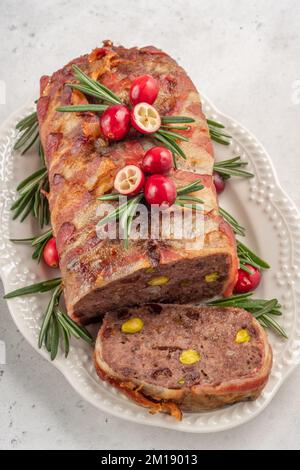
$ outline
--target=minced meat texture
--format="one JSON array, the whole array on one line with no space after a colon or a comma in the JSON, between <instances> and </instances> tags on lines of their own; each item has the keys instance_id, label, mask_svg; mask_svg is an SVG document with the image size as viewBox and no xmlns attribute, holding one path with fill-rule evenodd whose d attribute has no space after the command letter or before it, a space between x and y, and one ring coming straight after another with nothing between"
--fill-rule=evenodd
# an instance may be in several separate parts
<instances>
[{"instance_id":1,"label":"minced meat texture","mask_svg":"<svg viewBox=\"0 0 300 470\"><path fill-rule=\"evenodd\" d=\"M102 349L102 355L105 362L119 375L124 378L136 379L140 381L168 388L178 388L200 384L208 384L215 385L239 378L252 377L262 365L263 345L251 315L244 310L232 308L204 307L150 304L139 308L127 309L105 316L101 331ZM144 326L141 332L133 334L122 333L121 327L124 322L134 316L142 319ZM179 359L182 352L191 348L200 354L200 361L192 365L182 364ZM251 339L247 342L241 343L235 342L236 334L241 329L247 329Z\"/></svg>"},{"instance_id":2,"label":"minced meat texture","mask_svg":"<svg viewBox=\"0 0 300 470\"><path fill-rule=\"evenodd\" d=\"M138 272L131 276L127 276L121 279L111 283L103 289L94 290L77 303L77 317L84 323L86 319L95 316L97 312L106 312L146 303L152 302L169 303L190 303L199 299L210 298L221 293L230 268L229 264L230 260L225 254L216 254L190 260L186 259L179 260L174 263L169 263L149 270L145 269ZM150 280L159 276L166 276L168 281L165 285L152 286L148 284ZM217 279L212 282L205 282L205 276L212 273L217 273Z\"/></svg>"}]
</instances>

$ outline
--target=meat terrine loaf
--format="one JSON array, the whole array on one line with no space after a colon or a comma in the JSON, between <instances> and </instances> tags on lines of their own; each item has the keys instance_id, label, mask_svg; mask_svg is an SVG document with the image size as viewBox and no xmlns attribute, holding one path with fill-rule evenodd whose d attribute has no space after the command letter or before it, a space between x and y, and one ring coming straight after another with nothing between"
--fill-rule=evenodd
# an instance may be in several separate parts
<instances>
[{"instance_id":1,"label":"meat terrine loaf","mask_svg":"<svg viewBox=\"0 0 300 470\"><path fill-rule=\"evenodd\" d=\"M256 399L268 380L272 363L272 351L263 328L250 313L242 309L204 306L157 304L150 304L144 306L125 309L121 312L106 315L97 338L94 357L97 372L101 378L108 381L139 404L150 408L152 412L160 411L169 413L180 420L182 411L193 411L210 410L240 401Z\"/></svg>"},{"instance_id":2,"label":"meat terrine loaf","mask_svg":"<svg viewBox=\"0 0 300 470\"><path fill-rule=\"evenodd\" d=\"M50 182L49 200L52 226L57 242L67 310L73 319L84 324L96 320L104 313L121 307L152 301L183 303L221 294L230 295L236 279L237 265L235 242L231 229L219 215L216 194L212 179L214 158L207 123L201 108L200 98L193 84L183 69L165 53L153 47L131 48L115 47L107 40L102 47L71 62L51 76L42 76L40 95L37 106L40 133ZM63 113L55 110L60 106L88 103L88 98L79 91L66 86L67 82L75 82L71 64L77 64L86 74L110 88L125 104L129 104L129 90L134 77L148 73L158 79L160 90L155 106L161 115L182 115L192 117L195 121L188 130L179 131L190 140L179 143L188 159L178 158L178 168L171 175L178 187L200 178L204 187L197 195L204 201L203 209L204 231L202 238L203 246L199 247L198 239L187 250L185 240L166 239L150 240L130 240L128 249L124 249L123 240L101 240L96 233L96 226L100 219L97 210L101 202L96 198L113 190L114 177L119 169L128 163L139 165L147 148L157 144L154 139L144 137L132 130L127 139L119 142L109 142L101 134L98 114L89 112L81 113Z\"/></svg>"}]
</instances>

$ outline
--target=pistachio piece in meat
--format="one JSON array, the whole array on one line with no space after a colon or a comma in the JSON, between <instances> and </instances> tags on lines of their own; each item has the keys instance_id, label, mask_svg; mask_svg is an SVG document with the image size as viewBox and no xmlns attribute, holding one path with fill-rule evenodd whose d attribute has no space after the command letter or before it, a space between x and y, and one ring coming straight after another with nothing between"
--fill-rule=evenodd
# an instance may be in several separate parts
<instances>
[{"instance_id":1,"label":"pistachio piece in meat","mask_svg":"<svg viewBox=\"0 0 300 470\"><path fill-rule=\"evenodd\" d=\"M136 318L132 318L123 323L121 329L122 332L128 334L132 334L139 333L143 328L144 324L141 318L135 317Z\"/></svg>"},{"instance_id":2,"label":"pistachio piece in meat","mask_svg":"<svg viewBox=\"0 0 300 470\"><path fill-rule=\"evenodd\" d=\"M249 333L247 329L241 329L237 332L235 340L236 343L242 343L249 342L250 338L250 337Z\"/></svg>"},{"instance_id":3,"label":"pistachio piece in meat","mask_svg":"<svg viewBox=\"0 0 300 470\"><path fill-rule=\"evenodd\" d=\"M148 268L144 271L148 274L153 273L155 272L155 268L151 267Z\"/></svg>"},{"instance_id":4,"label":"pistachio piece in meat","mask_svg":"<svg viewBox=\"0 0 300 470\"><path fill-rule=\"evenodd\" d=\"M158 276L154 277L147 282L148 285L153 286L159 286L167 284L169 281L169 277L165 276Z\"/></svg>"},{"instance_id":5,"label":"pistachio piece in meat","mask_svg":"<svg viewBox=\"0 0 300 470\"><path fill-rule=\"evenodd\" d=\"M187 349L189 350L184 350L180 355L179 359L182 364L187 365L191 365L196 363L200 361L201 360L201 356L200 355L197 351L192 349Z\"/></svg>"},{"instance_id":6,"label":"pistachio piece in meat","mask_svg":"<svg viewBox=\"0 0 300 470\"><path fill-rule=\"evenodd\" d=\"M206 274L205 277L205 281L206 283L210 283L216 281L218 279L219 275L219 273L217 272L211 272L213 273Z\"/></svg>"}]
</instances>

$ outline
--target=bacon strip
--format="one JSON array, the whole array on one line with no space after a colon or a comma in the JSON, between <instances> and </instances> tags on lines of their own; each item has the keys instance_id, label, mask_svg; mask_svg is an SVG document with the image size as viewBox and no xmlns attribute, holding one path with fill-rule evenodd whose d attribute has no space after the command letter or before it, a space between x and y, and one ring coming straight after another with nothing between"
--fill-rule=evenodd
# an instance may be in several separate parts
<instances>
[{"instance_id":1,"label":"bacon strip","mask_svg":"<svg viewBox=\"0 0 300 470\"><path fill-rule=\"evenodd\" d=\"M132 382L121 382L109 376L103 371L95 361L95 366L97 373L101 379L107 381L113 386L139 405L148 408L151 414L155 414L160 412L169 414L177 420L180 421L182 420L182 413L178 405L171 401L155 401L144 395L136 385Z\"/></svg>"}]
</instances>

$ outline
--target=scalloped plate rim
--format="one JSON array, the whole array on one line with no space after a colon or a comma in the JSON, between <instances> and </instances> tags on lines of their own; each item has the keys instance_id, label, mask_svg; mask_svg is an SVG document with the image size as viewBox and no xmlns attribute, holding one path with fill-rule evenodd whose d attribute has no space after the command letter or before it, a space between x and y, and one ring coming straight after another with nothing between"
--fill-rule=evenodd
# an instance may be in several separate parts
<instances>
[{"instance_id":1,"label":"scalloped plate rim","mask_svg":"<svg viewBox=\"0 0 300 470\"><path fill-rule=\"evenodd\" d=\"M210 433L219 432L236 427L250 421L264 410L271 401L287 378L300 363L300 355L288 368L274 386L272 391L264 400L263 404L250 414L246 415L236 423L225 422L224 424L199 426L183 422L169 421L164 419L156 420L150 414L148 419L139 414L133 415L124 415L119 411L96 402L94 398L84 391L79 382L75 380L73 374L69 372L64 362L52 362L56 369L58 369L68 382L81 397L98 409L119 418L135 423L191 433ZM300 216L298 209L296 205L282 187L280 183L273 163L268 153L265 148L251 132L237 121L219 110L205 95L201 94L202 101L211 108L213 112L234 124L244 131L245 135L251 136L254 142L258 144L267 159L271 169L272 175L276 188L287 201L296 213ZM50 362L48 355L44 350L38 349L37 345L33 338L28 333L28 329L19 321L12 304L13 301L7 301L8 308L15 324L23 336L32 347L45 359ZM28 100L24 105L20 107L8 116L0 126L0 137L9 125L11 121L28 108L32 106L33 100ZM7 286L8 281L0 264L1 276L5 291ZM213 415L216 411L210 411L209 415ZM233 409L234 405L229 408ZM1 193L3 188L0 188Z\"/></svg>"}]
</instances>

